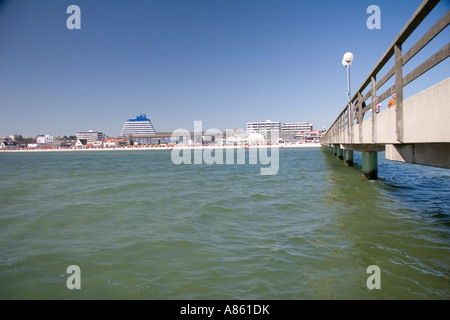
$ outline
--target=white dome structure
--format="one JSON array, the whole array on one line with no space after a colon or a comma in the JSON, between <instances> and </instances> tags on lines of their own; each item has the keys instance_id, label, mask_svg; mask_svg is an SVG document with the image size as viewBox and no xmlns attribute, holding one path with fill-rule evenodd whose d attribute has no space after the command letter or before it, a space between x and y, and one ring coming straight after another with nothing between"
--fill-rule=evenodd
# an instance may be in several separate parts
<instances>
[{"instance_id":1,"label":"white dome structure","mask_svg":"<svg viewBox=\"0 0 450 320\"><path fill-rule=\"evenodd\" d=\"M262 144L266 141L263 135L258 133L253 133L249 134L247 139L249 144Z\"/></svg>"}]
</instances>

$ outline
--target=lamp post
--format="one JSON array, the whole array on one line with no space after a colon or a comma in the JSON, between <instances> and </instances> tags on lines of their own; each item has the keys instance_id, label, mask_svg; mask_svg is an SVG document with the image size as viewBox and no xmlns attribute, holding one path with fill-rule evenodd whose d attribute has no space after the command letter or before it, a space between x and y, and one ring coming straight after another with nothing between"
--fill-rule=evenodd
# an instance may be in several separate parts
<instances>
[{"instance_id":1,"label":"lamp post","mask_svg":"<svg viewBox=\"0 0 450 320\"><path fill-rule=\"evenodd\" d=\"M347 93L348 97L348 137L349 143L352 143L352 114L353 110L351 102L350 83L350 65L351 65L354 58L354 55L350 52L346 52L343 57L342 64L343 66L347 68L347 79L348 89ZM352 166L353 164L353 151L351 150L345 150L345 162L346 166Z\"/></svg>"},{"instance_id":2,"label":"lamp post","mask_svg":"<svg viewBox=\"0 0 450 320\"><path fill-rule=\"evenodd\" d=\"M354 55L350 52L346 52L348 53L345 53L342 61L342 65L347 68L347 73L348 91L347 91L349 103L351 102L350 83L350 65L351 65L354 58Z\"/></svg>"}]
</instances>

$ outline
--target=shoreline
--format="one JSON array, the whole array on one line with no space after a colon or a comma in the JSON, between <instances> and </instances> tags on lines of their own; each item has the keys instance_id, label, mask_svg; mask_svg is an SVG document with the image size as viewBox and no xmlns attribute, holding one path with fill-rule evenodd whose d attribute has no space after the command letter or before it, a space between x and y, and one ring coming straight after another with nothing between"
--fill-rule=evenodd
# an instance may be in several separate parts
<instances>
[{"instance_id":1,"label":"shoreline","mask_svg":"<svg viewBox=\"0 0 450 320\"><path fill-rule=\"evenodd\" d=\"M32 152L56 152L101 151L139 151L162 150L185 149L235 149L246 148L244 149L253 148L316 148L321 147L321 143L306 143L302 144L287 144L269 145L235 146L234 145L230 146L225 145L217 146L192 146L194 145L182 146L175 145L173 146L137 146L129 147L131 146L121 147L113 147L81 148L60 148L38 149L33 148L11 149L0 149L0 153L5 152L25 153Z\"/></svg>"}]
</instances>

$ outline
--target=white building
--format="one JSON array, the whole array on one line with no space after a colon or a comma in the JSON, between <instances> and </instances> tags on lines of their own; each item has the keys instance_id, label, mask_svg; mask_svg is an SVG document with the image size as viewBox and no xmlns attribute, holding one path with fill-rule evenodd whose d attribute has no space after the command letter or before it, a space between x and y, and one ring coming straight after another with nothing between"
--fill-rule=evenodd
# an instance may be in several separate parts
<instances>
[{"instance_id":1,"label":"white building","mask_svg":"<svg viewBox=\"0 0 450 320\"><path fill-rule=\"evenodd\" d=\"M265 132L273 131L280 132L281 130L281 122L269 120L264 121L266 122L247 122L247 134Z\"/></svg>"},{"instance_id":2,"label":"white building","mask_svg":"<svg viewBox=\"0 0 450 320\"><path fill-rule=\"evenodd\" d=\"M302 132L308 132L313 131L313 126L311 123L307 122L285 122L281 127L281 131L284 132L293 132L297 133Z\"/></svg>"},{"instance_id":3,"label":"white building","mask_svg":"<svg viewBox=\"0 0 450 320\"><path fill-rule=\"evenodd\" d=\"M140 114L140 116L137 116L136 119L128 119L125 123L120 134L120 138L126 138L126 139L134 137L146 137L156 135L156 132L150 120L146 116L145 114Z\"/></svg>"},{"instance_id":4,"label":"white building","mask_svg":"<svg viewBox=\"0 0 450 320\"><path fill-rule=\"evenodd\" d=\"M117 139L107 139L103 142L103 146L106 147L119 147L120 143L119 145L119 140Z\"/></svg>"},{"instance_id":5,"label":"white building","mask_svg":"<svg viewBox=\"0 0 450 320\"><path fill-rule=\"evenodd\" d=\"M105 138L105 137L104 133L98 132L91 130L90 130L86 132L78 132L77 135L77 139L78 141L83 139L87 140L88 145L89 144L93 144L95 142L99 141L103 141Z\"/></svg>"},{"instance_id":6,"label":"white building","mask_svg":"<svg viewBox=\"0 0 450 320\"><path fill-rule=\"evenodd\" d=\"M258 133L252 133L248 135L247 139L248 143L252 145L259 144L264 144L266 141L265 137L262 134Z\"/></svg>"},{"instance_id":7,"label":"white building","mask_svg":"<svg viewBox=\"0 0 450 320\"><path fill-rule=\"evenodd\" d=\"M48 134L44 134L46 135L38 135L36 139L36 143L39 144L45 144L49 143L54 142L54 137Z\"/></svg>"}]
</instances>

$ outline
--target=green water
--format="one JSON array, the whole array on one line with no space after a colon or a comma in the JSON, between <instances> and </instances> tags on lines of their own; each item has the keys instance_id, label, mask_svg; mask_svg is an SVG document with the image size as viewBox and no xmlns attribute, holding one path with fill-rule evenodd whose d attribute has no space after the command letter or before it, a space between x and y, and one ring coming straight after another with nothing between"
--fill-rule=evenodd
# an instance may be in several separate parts
<instances>
[{"instance_id":1,"label":"green water","mask_svg":"<svg viewBox=\"0 0 450 320\"><path fill-rule=\"evenodd\" d=\"M450 171L446 170L389 162L379 156L379 181L362 181L356 152L354 168L345 168L341 162L320 148L280 150L280 167L277 175L261 176L260 165L176 165L171 162L171 151L144 151L1 153L0 200L0 299L326 299L450 299ZM69 290L66 285L69 275L66 270L69 265L78 265L81 271L81 290ZM379 265L381 289L368 290L366 281L370 275L365 272L370 265Z\"/></svg>"}]
</instances>

